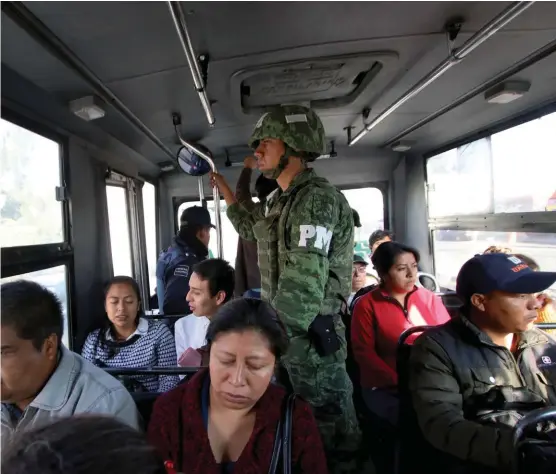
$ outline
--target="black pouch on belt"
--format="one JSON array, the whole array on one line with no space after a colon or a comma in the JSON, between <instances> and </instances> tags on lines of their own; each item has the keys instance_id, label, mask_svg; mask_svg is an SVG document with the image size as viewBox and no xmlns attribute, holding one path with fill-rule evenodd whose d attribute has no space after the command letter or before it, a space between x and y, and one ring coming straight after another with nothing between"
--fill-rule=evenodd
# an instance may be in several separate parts
<instances>
[{"instance_id":1,"label":"black pouch on belt","mask_svg":"<svg viewBox=\"0 0 556 474\"><path fill-rule=\"evenodd\" d=\"M308 329L309 338L313 344L318 354L322 357L328 356L338 351L341 347L340 341L336 332L334 322L336 315L325 315L319 314L312 322Z\"/></svg>"}]
</instances>

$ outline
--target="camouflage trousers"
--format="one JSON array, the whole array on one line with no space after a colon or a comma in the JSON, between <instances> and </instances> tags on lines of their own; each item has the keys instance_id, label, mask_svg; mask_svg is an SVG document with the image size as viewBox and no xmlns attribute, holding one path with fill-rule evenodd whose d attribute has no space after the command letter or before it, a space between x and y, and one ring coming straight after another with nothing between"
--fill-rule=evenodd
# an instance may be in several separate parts
<instances>
[{"instance_id":1,"label":"camouflage trousers","mask_svg":"<svg viewBox=\"0 0 556 474\"><path fill-rule=\"evenodd\" d=\"M360 461L361 433L353 401L353 388L345 367L345 362L339 354L321 358L311 349L302 358L296 357L290 353L281 359L281 365L285 370L281 370L282 378L288 375L290 387L311 405L317 422L327 456L327 461L330 474L346 474L368 472L361 470Z\"/></svg>"}]
</instances>

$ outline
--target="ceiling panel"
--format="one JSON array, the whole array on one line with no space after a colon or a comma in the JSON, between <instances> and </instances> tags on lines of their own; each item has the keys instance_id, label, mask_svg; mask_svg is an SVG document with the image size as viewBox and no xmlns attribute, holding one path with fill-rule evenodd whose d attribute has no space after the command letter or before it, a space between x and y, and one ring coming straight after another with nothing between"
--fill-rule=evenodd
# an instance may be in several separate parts
<instances>
[{"instance_id":1,"label":"ceiling panel","mask_svg":"<svg viewBox=\"0 0 556 474\"><path fill-rule=\"evenodd\" d=\"M241 70L289 61L374 51L389 51L398 54L394 67L381 76L350 105L321 112L329 138L345 144L345 126L361 127L360 111L370 105L372 119L447 56L448 48L441 28L446 20L458 14L467 20L456 42L457 46L507 6L510 2L182 2L197 52L208 52L212 59L209 70L208 92L217 121L215 129L208 127L165 2L24 2L157 136L173 149L177 148L171 121L172 111L181 111L183 122L181 130L190 139L201 140L221 156L225 148L244 145L257 118L243 114L236 104L238 91L231 88L232 77ZM379 146L402 130L476 86L556 37L556 2L536 2L533 6L476 50L466 59L372 130L357 146ZM428 150L471 130L508 117L528 107L547 102L554 96L554 55L519 76L533 79L533 87L525 98L506 107L493 108L481 101L473 101L415 132L410 138L419 142L415 149ZM52 95L65 108L70 100L92 93L90 87L2 14L2 62ZM166 161L168 157L108 106L106 117L90 125L107 132L154 162Z\"/></svg>"}]
</instances>

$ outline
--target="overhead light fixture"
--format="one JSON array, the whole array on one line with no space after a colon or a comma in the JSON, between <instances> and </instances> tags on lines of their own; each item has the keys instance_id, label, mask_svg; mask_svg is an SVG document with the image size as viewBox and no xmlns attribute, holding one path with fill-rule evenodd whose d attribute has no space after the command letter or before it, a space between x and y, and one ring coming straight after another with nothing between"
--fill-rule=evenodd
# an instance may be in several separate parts
<instances>
[{"instance_id":1,"label":"overhead light fixture","mask_svg":"<svg viewBox=\"0 0 556 474\"><path fill-rule=\"evenodd\" d=\"M86 121L90 121L98 119L104 117L105 112L101 105L102 105L102 100L95 96L88 96L78 99L74 100L69 103L70 109L75 115Z\"/></svg>"},{"instance_id":2,"label":"overhead light fixture","mask_svg":"<svg viewBox=\"0 0 556 474\"><path fill-rule=\"evenodd\" d=\"M162 172L167 172L172 171L177 168L176 167L174 163L170 161L167 161L163 162L158 164L160 165L158 165Z\"/></svg>"},{"instance_id":3,"label":"overhead light fixture","mask_svg":"<svg viewBox=\"0 0 556 474\"><path fill-rule=\"evenodd\" d=\"M531 84L526 81L506 81L498 84L485 92L484 96L486 101L491 104L504 104L509 103L523 96L529 91Z\"/></svg>"},{"instance_id":4,"label":"overhead light fixture","mask_svg":"<svg viewBox=\"0 0 556 474\"><path fill-rule=\"evenodd\" d=\"M398 141L391 146L391 149L396 152L404 152L409 151L412 147L412 143L408 141Z\"/></svg>"}]
</instances>

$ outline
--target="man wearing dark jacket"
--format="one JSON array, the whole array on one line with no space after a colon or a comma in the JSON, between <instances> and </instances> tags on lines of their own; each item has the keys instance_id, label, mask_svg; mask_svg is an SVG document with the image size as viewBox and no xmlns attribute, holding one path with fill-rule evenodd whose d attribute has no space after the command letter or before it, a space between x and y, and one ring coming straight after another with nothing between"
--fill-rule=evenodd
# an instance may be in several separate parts
<instances>
[{"instance_id":1,"label":"man wearing dark jacket","mask_svg":"<svg viewBox=\"0 0 556 474\"><path fill-rule=\"evenodd\" d=\"M457 293L464 303L460 316L439 327L429 330L417 340L411 350L409 369L409 389L420 430L426 440L460 468L469 468L471 472L479 472L476 468L486 468L508 472L511 466L513 453L512 428L525 413L536 408L556 405L556 340L533 326L540 303L535 295L549 287L556 281L556 273L535 272L517 257L503 254L477 255L463 265L457 278Z\"/></svg>"},{"instance_id":2,"label":"man wearing dark jacket","mask_svg":"<svg viewBox=\"0 0 556 474\"><path fill-rule=\"evenodd\" d=\"M239 236L235 267L235 296L241 296L248 291L253 290L259 290L261 286L261 280L260 271L258 266L257 247L256 241L249 241ZM239 204L246 209L251 212L255 211L255 205L263 207L269 194L275 191L278 186L276 180L268 179L261 174L257 179L255 183L255 192L260 203L254 203L251 194L250 186L253 170L257 165L254 157L247 157L244 161L244 167L241 173L236 186L236 198Z\"/></svg>"},{"instance_id":3,"label":"man wearing dark jacket","mask_svg":"<svg viewBox=\"0 0 556 474\"><path fill-rule=\"evenodd\" d=\"M192 267L197 263L207 258L210 238L210 229L214 227L211 221L209 211L201 206L194 206L184 210L180 219L180 229L171 246L160 254L156 269L157 283L157 292L159 308L163 314L187 314L191 312L186 297L189 291L189 283Z\"/></svg>"}]
</instances>

